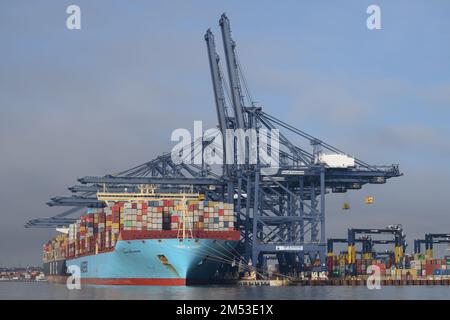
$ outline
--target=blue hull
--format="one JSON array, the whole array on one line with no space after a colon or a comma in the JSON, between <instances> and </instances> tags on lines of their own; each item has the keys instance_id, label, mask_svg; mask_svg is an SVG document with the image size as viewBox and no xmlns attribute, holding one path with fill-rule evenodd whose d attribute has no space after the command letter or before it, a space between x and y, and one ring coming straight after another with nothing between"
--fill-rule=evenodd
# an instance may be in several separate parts
<instances>
[{"instance_id":1,"label":"blue hull","mask_svg":"<svg viewBox=\"0 0 450 320\"><path fill-rule=\"evenodd\" d=\"M213 277L220 263L225 262L231 263L233 257L235 253L234 249L239 241L231 240L206 239L147 239L143 240L118 240L113 251L66 260L67 267L74 265L79 267L81 272L81 282L91 284L134 285L182 285L206 282Z\"/></svg>"}]
</instances>

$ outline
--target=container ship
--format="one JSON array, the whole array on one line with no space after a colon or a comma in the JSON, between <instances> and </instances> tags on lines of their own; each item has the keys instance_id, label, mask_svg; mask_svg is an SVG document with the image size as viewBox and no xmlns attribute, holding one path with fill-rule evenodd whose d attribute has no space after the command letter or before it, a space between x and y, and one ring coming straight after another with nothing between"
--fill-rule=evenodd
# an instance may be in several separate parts
<instances>
[{"instance_id":1,"label":"container ship","mask_svg":"<svg viewBox=\"0 0 450 320\"><path fill-rule=\"evenodd\" d=\"M79 270L81 284L116 285L184 285L209 283L216 273L221 264L232 264L236 254L235 249L240 239L240 232L235 229L235 217L233 204L204 200L204 196L197 194L157 194L149 190L138 193L98 193L97 197L108 205L103 208L87 209L86 213L57 236L44 245L43 252L44 271L49 281L62 282L70 275L68 271Z\"/></svg>"}]
</instances>

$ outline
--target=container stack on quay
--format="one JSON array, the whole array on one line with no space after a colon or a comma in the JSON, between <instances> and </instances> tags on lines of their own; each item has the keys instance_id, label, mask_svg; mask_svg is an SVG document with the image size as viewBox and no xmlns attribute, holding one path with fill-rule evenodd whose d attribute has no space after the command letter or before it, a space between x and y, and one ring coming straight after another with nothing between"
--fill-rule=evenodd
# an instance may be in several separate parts
<instances>
[{"instance_id":1,"label":"container stack on quay","mask_svg":"<svg viewBox=\"0 0 450 320\"><path fill-rule=\"evenodd\" d=\"M162 233L166 231L177 231L182 228L193 231L233 231L235 226L235 219L233 205L221 202L193 200L186 201L178 200L160 200L155 201L116 202L107 207L98 209L90 209L73 224L69 226L67 234L60 234L44 246L44 260L49 261L58 257L62 259L94 254L114 249L116 243L119 238L121 231L154 231Z\"/></svg>"},{"instance_id":2,"label":"container stack on quay","mask_svg":"<svg viewBox=\"0 0 450 320\"><path fill-rule=\"evenodd\" d=\"M450 279L450 255L442 259L434 259L428 258L423 255L416 254L413 256L407 257L401 266L396 266L390 256L382 259L356 259L356 267L357 277L364 278L368 276L367 271L369 266L375 265L379 268L382 279L391 280L404 280L427 279ZM327 263L328 275L329 278L344 278L349 275L349 267L347 263L347 257L344 253L333 257L328 257Z\"/></svg>"},{"instance_id":3,"label":"container stack on quay","mask_svg":"<svg viewBox=\"0 0 450 320\"><path fill-rule=\"evenodd\" d=\"M412 261L410 266L413 271L419 276L426 277L439 277L441 276L446 277L450 277L450 256L448 256L444 259L427 259L423 255L418 258Z\"/></svg>"}]
</instances>

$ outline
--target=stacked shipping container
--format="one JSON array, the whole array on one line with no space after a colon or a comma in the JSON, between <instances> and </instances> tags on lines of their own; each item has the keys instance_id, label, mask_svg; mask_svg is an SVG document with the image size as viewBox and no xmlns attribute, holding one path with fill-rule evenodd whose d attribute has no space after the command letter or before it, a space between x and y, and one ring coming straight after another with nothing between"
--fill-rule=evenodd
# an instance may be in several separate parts
<instances>
[{"instance_id":1,"label":"stacked shipping container","mask_svg":"<svg viewBox=\"0 0 450 320\"><path fill-rule=\"evenodd\" d=\"M191 200L186 204L179 200L163 200L159 201L152 201L141 203L126 203L124 214L125 218L124 230L144 231L151 230L177 230L183 227L183 222L186 229L210 231L229 231L234 230L234 220L233 205L219 202Z\"/></svg>"},{"instance_id":2,"label":"stacked shipping container","mask_svg":"<svg viewBox=\"0 0 450 320\"><path fill-rule=\"evenodd\" d=\"M117 202L110 206L100 209L88 209L85 215L69 226L68 234L60 235L44 246L44 258L57 255L63 257L75 257L80 255L98 253L96 252L113 249L121 231L154 231L177 230L183 228L194 231L234 231L235 221L233 205L221 202L191 200L187 202L179 200L160 200L158 201L124 202Z\"/></svg>"},{"instance_id":3,"label":"stacked shipping container","mask_svg":"<svg viewBox=\"0 0 450 320\"><path fill-rule=\"evenodd\" d=\"M423 256L418 259L413 260L410 265L411 269L418 276L426 277L435 276L450 276L450 256L445 259L427 259Z\"/></svg>"},{"instance_id":4,"label":"stacked shipping container","mask_svg":"<svg viewBox=\"0 0 450 320\"><path fill-rule=\"evenodd\" d=\"M64 259L67 255L68 246L68 242L67 235L63 234L60 234L51 240L43 246L43 261L51 261Z\"/></svg>"},{"instance_id":5,"label":"stacked shipping container","mask_svg":"<svg viewBox=\"0 0 450 320\"><path fill-rule=\"evenodd\" d=\"M389 257L381 259L357 259L356 264L357 276L367 276L367 268L372 265L377 265L380 269L381 276L386 279L399 280L403 280L425 278L445 278L450 277L450 257L446 257L445 259L428 259L421 255L415 255L412 260L406 262L403 268L398 268L394 266L391 258ZM345 276L348 269L346 255L337 255L339 256L328 257L327 265L329 277L341 277Z\"/></svg>"}]
</instances>

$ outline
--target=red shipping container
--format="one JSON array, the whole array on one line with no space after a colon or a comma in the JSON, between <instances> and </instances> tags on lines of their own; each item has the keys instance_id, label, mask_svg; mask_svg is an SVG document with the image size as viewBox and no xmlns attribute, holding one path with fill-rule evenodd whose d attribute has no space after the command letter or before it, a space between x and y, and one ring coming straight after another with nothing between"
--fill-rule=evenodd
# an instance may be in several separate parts
<instances>
[{"instance_id":1,"label":"red shipping container","mask_svg":"<svg viewBox=\"0 0 450 320\"><path fill-rule=\"evenodd\" d=\"M224 209L219 209L219 216L224 216Z\"/></svg>"},{"instance_id":2,"label":"red shipping container","mask_svg":"<svg viewBox=\"0 0 450 320\"><path fill-rule=\"evenodd\" d=\"M163 209L162 207L157 207L157 211L158 213L162 213Z\"/></svg>"},{"instance_id":3,"label":"red shipping container","mask_svg":"<svg viewBox=\"0 0 450 320\"><path fill-rule=\"evenodd\" d=\"M434 271L433 265L429 264L427 264L426 263L425 268L426 275L433 275L433 269Z\"/></svg>"}]
</instances>

